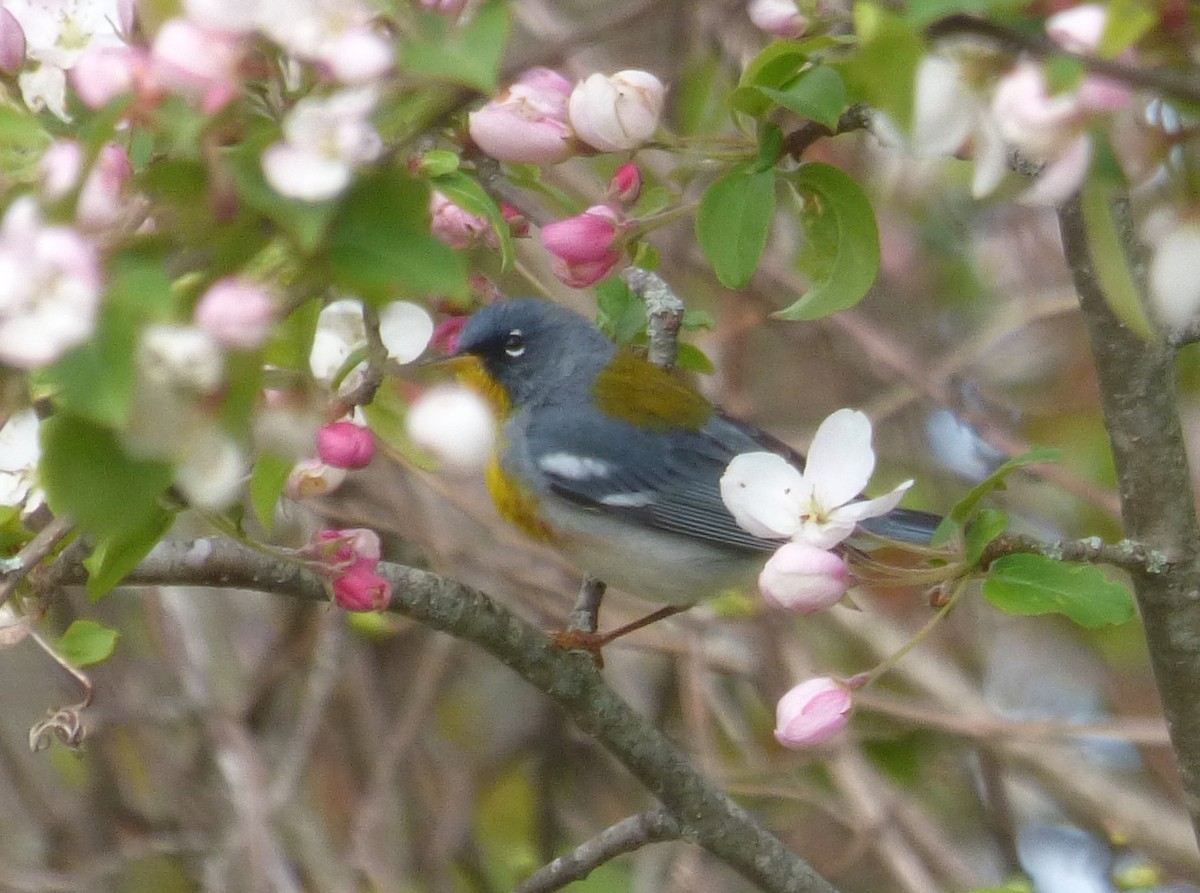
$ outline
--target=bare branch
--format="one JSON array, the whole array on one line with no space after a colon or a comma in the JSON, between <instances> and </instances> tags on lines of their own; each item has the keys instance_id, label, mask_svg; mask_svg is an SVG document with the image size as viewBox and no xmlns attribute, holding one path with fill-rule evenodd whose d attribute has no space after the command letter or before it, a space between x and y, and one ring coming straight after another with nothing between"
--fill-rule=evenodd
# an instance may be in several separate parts
<instances>
[{"instance_id":1,"label":"bare branch","mask_svg":"<svg viewBox=\"0 0 1200 893\"><path fill-rule=\"evenodd\" d=\"M1012 554L1036 554L1062 561L1112 565L1127 571L1153 575L1166 573L1172 568L1169 559L1163 552L1148 548L1145 544L1129 539L1123 539L1116 543L1106 544L1098 536L1079 540L1047 543L1025 535L1004 534L992 541L985 550L980 560L980 566L986 568L997 559Z\"/></svg>"},{"instance_id":2,"label":"bare branch","mask_svg":"<svg viewBox=\"0 0 1200 893\"><path fill-rule=\"evenodd\" d=\"M515 893L549 893L577 880L581 880L602 864L616 857L639 849L647 844L678 839L682 833L680 823L663 809L655 809L625 819L606 829L568 854L557 858L531 876L516 889Z\"/></svg>"}]
</instances>

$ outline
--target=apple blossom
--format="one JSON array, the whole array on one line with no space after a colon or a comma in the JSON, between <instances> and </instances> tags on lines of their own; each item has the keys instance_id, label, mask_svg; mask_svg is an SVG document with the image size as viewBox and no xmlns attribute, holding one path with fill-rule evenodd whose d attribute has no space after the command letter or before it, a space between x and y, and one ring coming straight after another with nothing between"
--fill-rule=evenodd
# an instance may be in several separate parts
<instances>
[{"instance_id":1,"label":"apple blossom","mask_svg":"<svg viewBox=\"0 0 1200 893\"><path fill-rule=\"evenodd\" d=\"M1200 221L1172 219L1163 232L1155 234L1148 274L1149 295L1160 319L1172 328L1180 328L1194 323L1200 312L1200 278L1196 271L1197 260L1200 256Z\"/></svg>"},{"instance_id":2,"label":"apple blossom","mask_svg":"<svg viewBox=\"0 0 1200 893\"><path fill-rule=\"evenodd\" d=\"M623 70L609 77L596 72L575 86L568 101L569 121L577 136L595 149L607 152L623 151L637 148L649 140L657 129L663 108L665 89L660 80L648 72L637 70Z\"/></svg>"},{"instance_id":3,"label":"apple blossom","mask_svg":"<svg viewBox=\"0 0 1200 893\"><path fill-rule=\"evenodd\" d=\"M153 73L153 62L148 49L138 46L106 47L93 48L82 55L70 72L70 82L80 100L88 107L94 109L102 108L118 97L133 92L156 98L161 92L161 86Z\"/></svg>"},{"instance_id":4,"label":"apple blossom","mask_svg":"<svg viewBox=\"0 0 1200 893\"><path fill-rule=\"evenodd\" d=\"M34 198L25 196L12 203L0 223L0 363L30 369L48 365L92 335L103 287L99 259L93 245L77 231L68 227L44 225Z\"/></svg>"},{"instance_id":5,"label":"apple blossom","mask_svg":"<svg viewBox=\"0 0 1200 893\"><path fill-rule=\"evenodd\" d=\"M801 683L789 690L777 703L775 737L784 746L790 748L804 748L824 743L838 734L847 726L852 703L852 695L848 686L829 677L817 677Z\"/></svg>"},{"instance_id":6,"label":"apple blossom","mask_svg":"<svg viewBox=\"0 0 1200 893\"><path fill-rule=\"evenodd\" d=\"M223 510L237 500L247 473L246 460L239 445L213 421L207 421L196 429L188 432L176 457L175 481L192 506L206 510L217 511Z\"/></svg>"},{"instance_id":7,"label":"apple blossom","mask_svg":"<svg viewBox=\"0 0 1200 893\"><path fill-rule=\"evenodd\" d=\"M197 102L205 113L215 113L235 98L240 90L239 68L245 49L242 38L235 34L206 27L184 18L173 18L164 23L157 32L150 52L156 80L168 89Z\"/></svg>"},{"instance_id":8,"label":"apple blossom","mask_svg":"<svg viewBox=\"0 0 1200 893\"><path fill-rule=\"evenodd\" d=\"M361 564L356 564L332 580L332 589L335 601L342 608L349 611L376 611L385 609L391 603L392 589L390 582Z\"/></svg>"},{"instance_id":9,"label":"apple blossom","mask_svg":"<svg viewBox=\"0 0 1200 893\"><path fill-rule=\"evenodd\" d=\"M558 257L551 257L551 271L560 281L573 288L586 288L599 282L609 275L621 260L621 253L613 250L592 261L570 262Z\"/></svg>"},{"instance_id":10,"label":"apple blossom","mask_svg":"<svg viewBox=\"0 0 1200 893\"><path fill-rule=\"evenodd\" d=\"M4 7L18 22L24 34L26 59L37 64L36 68L22 72L18 78L25 104L35 111L46 108L63 120L69 120L65 105L66 72L89 50L123 45L123 36L131 32L133 21L133 0L93 0L66 3L53 0L5 0Z\"/></svg>"},{"instance_id":11,"label":"apple blossom","mask_svg":"<svg viewBox=\"0 0 1200 893\"><path fill-rule=\"evenodd\" d=\"M139 203L130 201L125 190L134 173L126 151L116 144L108 143L102 147L80 189L76 204L76 222L84 229L91 232L117 227L140 217L142 212ZM83 146L74 140L62 139L51 144L39 161L38 170L43 196L52 201L62 199L78 186L84 160Z\"/></svg>"},{"instance_id":12,"label":"apple blossom","mask_svg":"<svg viewBox=\"0 0 1200 893\"><path fill-rule=\"evenodd\" d=\"M405 420L407 434L417 446L431 453L449 470L457 472L481 471L492 454L495 434L495 420L486 402L473 390L455 385L440 385L429 389L412 404Z\"/></svg>"},{"instance_id":13,"label":"apple blossom","mask_svg":"<svg viewBox=\"0 0 1200 893\"><path fill-rule=\"evenodd\" d=\"M376 573L380 559L381 549L378 535L369 529L347 529L343 530L321 530L314 537L306 551L326 566L325 573L330 580L335 602L344 609L354 611L380 610L387 607L391 596L391 584Z\"/></svg>"},{"instance_id":14,"label":"apple blossom","mask_svg":"<svg viewBox=\"0 0 1200 893\"><path fill-rule=\"evenodd\" d=\"M19 22L9 9L4 6L0 6L0 72L7 75L12 75L18 72L24 64L26 51L25 34Z\"/></svg>"},{"instance_id":15,"label":"apple blossom","mask_svg":"<svg viewBox=\"0 0 1200 893\"><path fill-rule=\"evenodd\" d=\"M433 236L456 250L464 250L471 247L479 240L495 240L490 224L485 218L470 213L453 202L438 190L431 190L430 197L431 229Z\"/></svg>"},{"instance_id":16,"label":"apple blossom","mask_svg":"<svg viewBox=\"0 0 1200 893\"><path fill-rule=\"evenodd\" d=\"M376 89L365 87L340 91L326 97L310 96L300 100L286 116L283 126L284 141L270 145L262 155L262 165L267 181L282 195L307 201L322 201L335 197L349 185L354 169L377 159L382 151L382 143L369 118L379 98Z\"/></svg>"},{"instance_id":17,"label":"apple blossom","mask_svg":"<svg viewBox=\"0 0 1200 893\"><path fill-rule=\"evenodd\" d=\"M803 473L776 453L752 452L735 457L719 481L723 501L739 525L754 535L766 538L787 538L827 550L851 536L860 521L885 514L896 507L913 481L904 482L887 495L873 499L853 501L867 485L876 464L871 444L871 424L864 413L842 408L825 419L815 433Z\"/></svg>"},{"instance_id":18,"label":"apple blossom","mask_svg":"<svg viewBox=\"0 0 1200 893\"><path fill-rule=\"evenodd\" d=\"M598 261L608 257L613 251L619 230L620 219L612 209L602 204L589 208L582 214L545 225L540 231L540 239L548 251L569 264L576 264Z\"/></svg>"},{"instance_id":19,"label":"apple blossom","mask_svg":"<svg viewBox=\"0 0 1200 893\"><path fill-rule=\"evenodd\" d=\"M985 99L968 83L962 63L956 59L933 54L922 57L915 78L912 145L916 154L923 156L955 156L966 150L972 153L974 160L972 194L977 198L988 195L999 185L1007 170L1007 147Z\"/></svg>"},{"instance_id":20,"label":"apple blossom","mask_svg":"<svg viewBox=\"0 0 1200 893\"><path fill-rule=\"evenodd\" d=\"M527 71L496 98L468 116L468 125L471 138L484 153L500 161L515 163L551 164L563 161L576 151L574 135L568 122L568 99L571 94L571 84L554 70L543 68L535 68Z\"/></svg>"},{"instance_id":21,"label":"apple blossom","mask_svg":"<svg viewBox=\"0 0 1200 893\"><path fill-rule=\"evenodd\" d=\"M262 347L269 335L279 309L270 292L263 286L238 276L229 276L214 282L199 299L194 312L195 325L207 333L217 343L226 348L252 350Z\"/></svg>"},{"instance_id":22,"label":"apple blossom","mask_svg":"<svg viewBox=\"0 0 1200 893\"><path fill-rule=\"evenodd\" d=\"M369 428L347 421L339 421L324 426L318 431L316 440L318 457L325 463L334 467L353 470L366 467L373 458L375 451L375 437Z\"/></svg>"},{"instance_id":23,"label":"apple blossom","mask_svg":"<svg viewBox=\"0 0 1200 893\"><path fill-rule=\"evenodd\" d=\"M342 299L329 303L320 313L310 355L310 368L315 378L325 383L331 383L351 355L367 343L362 304L355 299ZM410 302L396 301L385 305L379 312L379 334L390 359L402 364L412 362L424 352L434 332L433 320L425 309ZM344 386L353 386L356 369L346 375Z\"/></svg>"},{"instance_id":24,"label":"apple blossom","mask_svg":"<svg viewBox=\"0 0 1200 893\"><path fill-rule=\"evenodd\" d=\"M323 529L315 532L307 552L323 562L331 565L338 564L344 567L361 560L379 562L382 552L382 545L378 534L369 528L350 528L348 529Z\"/></svg>"},{"instance_id":25,"label":"apple blossom","mask_svg":"<svg viewBox=\"0 0 1200 893\"><path fill-rule=\"evenodd\" d=\"M52 142L42 155L37 168L42 193L45 198L51 201L56 201L63 198L78 185L84 162L84 149L78 141L70 139L60 139Z\"/></svg>"},{"instance_id":26,"label":"apple blossom","mask_svg":"<svg viewBox=\"0 0 1200 893\"><path fill-rule=\"evenodd\" d=\"M138 370L148 383L171 388L180 388L204 394L216 392L224 377L224 361L218 344L207 332L195 327L161 323L146 326L142 333L137 355Z\"/></svg>"},{"instance_id":27,"label":"apple blossom","mask_svg":"<svg viewBox=\"0 0 1200 893\"><path fill-rule=\"evenodd\" d=\"M370 4L361 0L262 0L257 25L265 34L295 57L314 63L343 85L365 85L386 75L393 68L394 56L390 42L373 30L372 24L376 15Z\"/></svg>"},{"instance_id":28,"label":"apple blossom","mask_svg":"<svg viewBox=\"0 0 1200 893\"><path fill-rule=\"evenodd\" d=\"M11 414L0 428L0 506L23 507L28 510L41 503L43 499L41 492L36 488L37 468L41 453L39 438L39 420L33 408L26 408Z\"/></svg>"},{"instance_id":29,"label":"apple blossom","mask_svg":"<svg viewBox=\"0 0 1200 893\"><path fill-rule=\"evenodd\" d=\"M784 543L768 561L758 579L759 588L766 601L773 606L805 615L826 609L841 600L850 586L850 573L845 560L835 553L801 541Z\"/></svg>"},{"instance_id":30,"label":"apple blossom","mask_svg":"<svg viewBox=\"0 0 1200 893\"><path fill-rule=\"evenodd\" d=\"M328 465L315 458L300 460L290 472L284 487L284 493L290 498L298 501L326 495L340 487L347 477L346 470Z\"/></svg>"},{"instance_id":31,"label":"apple blossom","mask_svg":"<svg viewBox=\"0 0 1200 893\"><path fill-rule=\"evenodd\" d=\"M794 0L750 0L747 9L750 20L757 28L765 33L786 39L796 39L804 34L808 26L808 19L801 14Z\"/></svg>"}]
</instances>

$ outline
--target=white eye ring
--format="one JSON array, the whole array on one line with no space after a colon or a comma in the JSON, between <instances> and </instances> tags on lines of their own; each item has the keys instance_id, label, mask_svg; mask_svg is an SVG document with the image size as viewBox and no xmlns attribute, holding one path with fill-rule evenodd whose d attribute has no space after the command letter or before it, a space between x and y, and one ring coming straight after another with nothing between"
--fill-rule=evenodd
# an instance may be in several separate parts
<instances>
[{"instance_id":1,"label":"white eye ring","mask_svg":"<svg viewBox=\"0 0 1200 893\"><path fill-rule=\"evenodd\" d=\"M505 342L504 349L505 353L510 357L517 358L524 354L526 347L523 332L519 329L513 329L508 334Z\"/></svg>"}]
</instances>

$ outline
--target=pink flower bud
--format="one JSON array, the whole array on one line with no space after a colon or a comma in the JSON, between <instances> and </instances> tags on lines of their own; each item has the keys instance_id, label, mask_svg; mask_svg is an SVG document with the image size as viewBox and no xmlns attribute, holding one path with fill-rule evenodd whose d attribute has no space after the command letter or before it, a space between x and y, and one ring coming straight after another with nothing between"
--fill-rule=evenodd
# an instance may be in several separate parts
<instances>
[{"instance_id":1,"label":"pink flower bud","mask_svg":"<svg viewBox=\"0 0 1200 893\"><path fill-rule=\"evenodd\" d=\"M575 152L575 143L567 115L567 101L570 94L570 83L550 69L536 68L528 71L498 97L468 116L469 131L472 139L483 152L497 160L516 163L551 164L563 161Z\"/></svg>"},{"instance_id":2,"label":"pink flower bud","mask_svg":"<svg viewBox=\"0 0 1200 893\"><path fill-rule=\"evenodd\" d=\"M552 254L569 264L591 263L608 258L612 253L619 230L619 216L611 209L601 204L588 209L582 214L546 225L541 230L540 237L543 244Z\"/></svg>"},{"instance_id":3,"label":"pink flower bud","mask_svg":"<svg viewBox=\"0 0 1200 893\"><path fill-rule=\"evenodd\" d=\"M784 543L772 556L760 574L758 581L760 590L767 602L775 607L806 615L831 607L844 596L850 584L850 573L844 559L837 554L801 541Z\"/></svg>"},{"instance_id":4,"label":"pink flower bud","mask_svg":"<svg viewBox=\"0 0 1200 893\"><path fill-rule=\"evenodd\" d=\"M62 198L78 185L84 159L83 148L79 142L69 139L61 139L55 141L47 148L39 162L38 169L43 195L52 202Z\"/></svg>"},{"instance_id":5,"label":"pink flower bud","mask_svg":"<svg viewBox=\"0 0 1200 893\"><path fill-rule=\"evenodd\" d=\"M277 314L277 307L270 293L263 287L249 280L234 275L216 281L201 297L195 308L194 320L197 326L208 333L216 342L227 348L251 350L261 347L268 337Z\"/></svg>"},{"instance_id":6,"label":"pink flower bud","mask_svg":"<svg viewBox=\"0 0 1200 893\"><path fill-rule=\"evenodd\" d=\"M375 450L375 441L373 433L367 428L351 422L343 421L330 424L321 428L317 436L318 454L322 461L336 468L359 469L366 467L373 458Z\"/></svg>"},{"instance_id":7,"label":"pink flower bud","mask_svg":"<svg viewBox=\"0 0 1200 893\"><path fill-rule=\"evenodd\" d=\"M381 544L379 536L375 531L365 528L352 528L348 529L322 529L315 534L306 552L315 558L340 570L360 561L373 562L369 569L374 569L381 557Z\"/></svg>"},{"instance_id":8,"label":"pink flower bud","mask_svg":"<svg viewBox=\"0 0 1200 893\"><path fill-rule=\"evenodd\" d=\"M645 71L625 70L611 76L595 73L578 84L571 93L568 105L570 123L578 137L597 150L608 152L636 149L652 137L658 126L664 103L665 89L657 77Z\"/></svg>"},{"instance_id":9,"label":"pink flower bud","mask_svg":"<svg viewBox=\"0 0 1200 893\"><path fill-rule=\"evenodd\" d=\"M604 279L614 269L621 259L621 254L616 251L610 251L597 260L572 263L556 256L551 258L551 269L555 276L566 285L575 288L586 288Z\"/></svg>"},{"instance_id":10,"label":"pink flower bud","mask_svg":"<svg viewBox=\"0 0 1200 893\"><path fill-rule=\"evenodd\" d=\"M794 0L752 0L748 5L748 14L751 21L757 28L767 34L786 39L797 39L807 31L808 19L801 14Z\"/></svg>"},{"instance_id":11,"label":"pink flower bud","mask_svg":"<svg viewBox=\"0 0 1200 893\"><path fill-rule=\"evenodd\" d=\"M486 241L490 235L494 238L489 222L483 218L472 214L454 203L438 190L432 190L430 196L431 230L433 236L453 248L460 250L469 248L481 239Z\"/></svg>"},{"instance_id":12,"label":"pink flower bud","mask_svg":"<svg viewBox=\"0 0 1200 893\"><path fill-rule=\"evenodd\" d=\"M354 565L332 581L332 588L335 601L342 608L349 611L371 611L386 609L391 601L392 587L388 581L361 563Z\"/></svg>"},{"instance_id":13,"label":"pink flower bud","mask_svg":"<svg viewBox=\"0 0 1200 893\"><path fill-rule=\"evenodd\" d=\"M9 9L0 5L0 72L9 75L16 74L24 65L26 50L26 40L24 32L19 22Z\"/></svg>"},{"instance_id":14,"label":"pink flower bud","mask_svg":"<svg viewBox=\"0 0 1200 893\"><path fill-rule=\"evenodd\" d=\"M777 703L775 737L784 746L790 748L805 748L825 742L843 730L848 723L848 715L852 705L851 692L846 686L829 677L817 677L799 684L787 692Z\"/></svg>"},{"instance_id":15,"label":"pink flower bud","mask_svg":"<svg viewBox=\"0 0 1200 893\"><path fill-rule=\"evenodd\" d=\"M424 8L452 20L457 20L461 15L466 6L467 0L420 0L420 5Z\"/></svg>"},{"instance_id":16,"label":"pink flower bud","mask_svg":"<svg viewBox=\"0 0 1200 893\"><path fill-rule=\"evenodd\" d=\"M457 352L459 339L468 319L466 315L457 315L444 320L437 325L430 340L430 345L445 355L450 356Z\"/></svg>"},{"instance_id":17,"label":"pink flower bud","mask_svg":"<svg viewBox=\"0 0 1200 893\"><path fill-rule=\"evenodd\" d=\"M615 172L609 182L607 190L607 199L624 207L630 207L635 203L640 195L643 183L641 170L635 162L631 161L620 166Z\"/></svg>"},{"instance_id":18,"label":"pink flower bud","mask_svg":"<svg viewBox=\"0 0 1200 893\"><path fill-rule=\"evenodd\" d=\"M1099 45L1105 29L1108 15L1105 7L1098 4L1080 4L1052 15L1046 20L1045 27L1047 35L1056 43L1068 51L1085 54L1094 52Z\"/></svg>"},{"instance_id":19,"label":"pink flower bud","mask_svg":"<svg viewBox=\"0 0 1200 893\"><path fill-rule=\"evenodd\" d=\"M530 229L530 225L526 216L515 206L506 202L502 202L500 208L502 215L509 226L512 236L516 238L521 238L527 236Z\"/></svg>"},{"instance_id":20,"label":"pink flower bud","mask_svg":"<svg viewBox=\"0 0 1200 893\"><path fill-rule=\"evenodd\" d=\"M314 458L299 461L290 473L285 485L284 492L290 498L297 501L326 495L334 491L344 482L347 475L345 469L333 467Z\"/></svg>"},{"instance_id":21,"label":"pink flower bud","mask_svg":"<svg viewBox=\"0 0 1200 893\"><path fill-rule=\"evenodd\" d=\"M76 219L84 229L95 230L116 226L128 219L132 210L126 196L126 188L133 175L132 165L125 150L116 144L110 143L102 147L91 170L82 187L76 208Z\"/></svg>"}]
</instances>

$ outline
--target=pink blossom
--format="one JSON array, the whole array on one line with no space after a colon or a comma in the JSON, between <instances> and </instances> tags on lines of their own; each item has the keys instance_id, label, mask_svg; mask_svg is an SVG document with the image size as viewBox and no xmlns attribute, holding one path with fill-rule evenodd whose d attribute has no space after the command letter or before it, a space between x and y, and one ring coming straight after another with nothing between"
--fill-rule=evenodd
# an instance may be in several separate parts
<instances>
[{"instance_id":1,"label":"pink blossom","mask_svg":"<svg viewBox=\"0 0 1200 893\"><path fill-rule=\"evenodd\" d=\"M579 264L599 261L612 255L619 229L619 216L611 209L600 204L589 208L582 214L546 225L541 229L540 238L547 251L569 264Z\"/></svg>"},{"instance_id":2,"label":"pink blossom","mask_svg":"<svg viewBox=\"0 0 1200 893\"><path fill-rule=\"evenodd\" d=\"M369 464L375 454L375 438L370 429L348 421L340 421L323 426L317 433L317 448L320 459L330 466L347 469L361 469Z\"/></svg>"},{"instance_id":3,"label":"pink blossom","mask_svg":"<svg viewBox=\"0 0 1200 893\"><path fill-rule=\"evenodd\" d=\"M237 35L204 27L184 18L173 18L164 23L156 35L151 51L156 77L166 88L198 102L205 112L212 113L220 110L237 96L240 88L239 68L244 50L243 40Z\"/></svg>"},{"instance_id":4,"label":"pink blossom","mask_svg":"<svg viewBox=\"0 0 1200 893\"><path fill-rule=\"evenodd\" d=\"M41 182L42 192L46 199L56 201L65 197L77 186L82 172L84 157L83 147L78 141L69 139L60 139L55 141L46 149L38 163L38 174Z\"/></svg>"},{"instance_id":5,"label":"pink blossom","mask_svg":"<svg viewBox=\"0 0 1200 893\"><path fill-rule=\"evenodd\" d=\"M338 82L352 86L366 86L388 73L393 68L394 56L391 42L373 28L376 14L372 4L363 0L258 0L260 7L256 19L257 27L294 57L311 62Z\"/></svg>"},{"instance_id":6,"label":"pink blossom","mask_svg":"<svg viewBox=\"0 0 1200 893\"><path fill-rule=\"evenodd\" d=\"M620 166L611 177L607 188L606 197L608 201L627 208L633 205L640 196L643 184L643 179L641 171L636 162L630 161Z\"/></svg>"},{"instance_id":7,"label":"pink blossom","mask_svg":"<svg viewBox=\"0 0 1200 893\"><path fill-rule=\"evenodd\" d=\"M469 248L481 239L486 241L490 235L494 238L489 222L484 218L470 213L453 202L438 190L432 190L430 196L431 230L434 237L455 249L462 250Z\"/></svg>"},{"instance_id":8,"label":"pink blossom","mask_svg":"<svg viewBox=\"0 0 1200 893\"><path fill-rule=\"evenodd\" d=\"M468 317L464 315L454 315L437 324L430 339L430 345L442 353L448 356L454 355L457 351L458 343L461 333L467 322Z\"/></svg>"},{"instance_id":9,"label":"pink blossom","mask_svg":"<svg viewBox=\"0 0 1200 893\"><path fill-rule=\"evenodd\" d=\"M852 705L852 694L847 686L829 677L817 677L801 683L787 692L777 703L775 737L784 746L790 748L804 748L820 744L834 737L846 727Z\"/></svg>"},{"instance_id":10,"label":"pink blossom","mask_svg":"<svg viewBox=\"0 0 1200 893\"><path fill-rule=\"evenodd\" d=\"M595 149L606 152L624 151L637 148L650 139L657 129L663 108L666 89L656 76L644 71L626 69L611 76L595 73L576 85L571 93L568 104L569 121L577 136Z\"/></svg>"},{"instance_id":11,"label":"pink blossom","mask_svg":"<svg viewBox=\"0 0 1200 893\"><path fill-rule=\"evenodd\" d=\"M461 15L467 4L467 0L420 0L420 4L423 8L437 13L451 20L457 20Z\"/></svg>"},{"instance_id":12,"label":"pink blossom","mask_svg":"<svg viewBox=\"0 0 1200 893\"><path fill-rule=\"evenodd\" d=\"M361 560L378 562L381 557L381 542L377 533L369 528L351 528L347 529L322 529L315 534L308 551L324 563L348 566Z\"/></svg>"},{"instance_id":13,"label":"pink blossom","mask_svg":"<svg viewBox=\"0 0 1200 893\"><path fill-rule=\"evenodd\" d=\"M0 72L8 75L12 75L18 72L24 64L26 51L26 41L24 32L18 20L7 7L0 6Z\"/></svg>"},{"instance_id":14,"label":"pink blossom","mask_svg":"<svg viewBox=\"0 0 1200 893\"><path fill-rule=\"evenodd\" d=\"M153 77L151 56L144 47L122 45L114 47L101 47L90 50L84 54L70 71L70 80L77 96L89 108L100 109L118 97L134 92L156 100L161 93L161 87Z\"/></svg>"},{"instance_id":15,"label":"pink blossom","mask_svg":"<svg viewBox=\"0 0 1200 893\"><path fill-rule=\"evenodd\" d=\"M575 152L574 135L568 122L567 102L571 92L570 83L555 71L543 68L534 68L526 72L499 96L468 116L469 131L472 139L483 152L497 160L516 163L551 164L565 160Z\"/></svg>"},{"instance_id":16,"label":"pink blossom","mask_svg":"<svg viewBox=\"0 0 1200 893\"><path fill-rule=\"evenodd\" d=\"M229 276L217 281L202 295L195 308L194 317L197 326L208 333L218 344L231 349L252 350L261 347L268 337L278 312L275 301L269 291L259 284L237 276Z\"/></svg>"},{"instance_id":17,"label":"pink blossom","mask_svg":"<svg viewBox=\"0 0 1200 893\"><path fill-rule=\"evenodd\" d=\"M118 226L139 214L136 204L131 204L127 194L127 189L133 175L132 165L124 148L110 142L102 147L80 191L76 207L76 219L80 226L89 231L105 229Z\"/></svg>"},{"instance_id":18,"label":"pink blossom","mask_svg":"<svg viewBox=\"0 0 1200 893\"><path fill-rule=\"evenodd\" d=\"M845 594L850 584L850 574L845 560L836 553L801 542L789 542L780 547L768 561L758 579L759 588L766 601L773 606L805 615L826 609L837 603Z\"/></svg>"},{"instance_id":19,"label":"pink blossom","mask_svg":"<svg viewBox=\"0 0 1200 893\"><path fill-rule=\"evenodd\" d=\"M93 334L103 286L98 254L92 244L73 228L45 225L33 197L22 197L10 206L0 224L0 363L31 369L48 365Z\"/></svg>"},{"instance_id":20,"label":"pink blossom","mask_svg":"<svg viewBox=\"0 0 1200 893\"><path fill-rule=\"evenodd\" d=\"M362 564L356 564L332 581L332 589L336 603L346 611L376 611L386 609L391 602L392 590L390 582Z\"/></svg>"},{"instance_id":21,"label":"pink blossom","mask_svg":"<svg viewBox=\"0 0 1200 893\"><path fill-rule=\"evenodd\" d=\"M748 14L751 21L757 28L767 34L786 39L795 39L803 35L807 29L808 19L801 14L794 0L752 0L748 5Z\"/></svg>"},{"instance_id":22,"label":"pink blossom","mask_svg":"<svg viewBox=\"0 0 1200 893\"><path fill-rule=\"evenodd\" d=\"M614 250L606 253L595 260L571 263L557 256L551 258L551 270L560 281L573 288L586 288L604 279L617 266L621 259L621 253Z\"/></svg>"}]
</instances>

